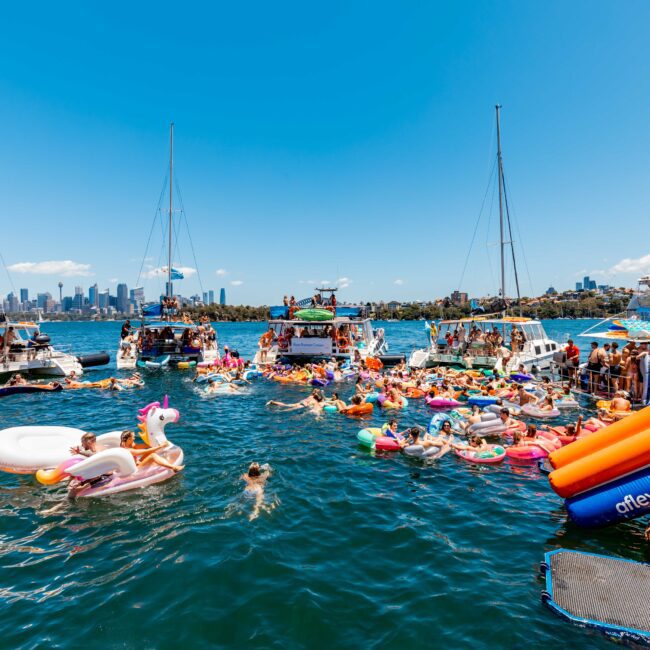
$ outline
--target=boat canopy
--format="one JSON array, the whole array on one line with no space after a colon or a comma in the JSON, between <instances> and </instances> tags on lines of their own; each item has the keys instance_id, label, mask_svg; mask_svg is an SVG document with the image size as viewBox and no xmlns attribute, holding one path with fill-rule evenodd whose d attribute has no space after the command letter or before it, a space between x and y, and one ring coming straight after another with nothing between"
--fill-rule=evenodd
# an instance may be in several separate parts
<instances>
[{"instance_id":1,"label":"boat canopy","mask_svg":"<svg viewBox=\"0 0 650 650\"><path fill-rule=\"evenodd\" d=\"M336 317L360 318L362 314L362 308L358 306L336 306ZM270 306L270 320L284 319L289 320L289 306Z\"/></svg>"}]
</instances>

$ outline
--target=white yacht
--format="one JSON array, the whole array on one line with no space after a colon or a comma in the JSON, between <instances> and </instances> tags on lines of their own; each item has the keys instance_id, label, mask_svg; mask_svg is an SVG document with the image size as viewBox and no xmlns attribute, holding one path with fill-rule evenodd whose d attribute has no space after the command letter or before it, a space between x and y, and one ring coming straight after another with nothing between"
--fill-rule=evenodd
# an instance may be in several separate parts
<instances>
[{"instance_id":1,"label":"white yacht","mask_svg":"<svg viewBox=\"0 0 650 650\"><path fill-rule=\"evenodd\" d=\"M56 348L51 345L49 336L40 332L38 324L31 321L14 321L4 320L2 335L3 342L0 346L0 376L6 376L15 373L44 376L69 376L73 371L78 375L82 374L84 357L77 357L62 348Z\"/></svg>"},{"instance_id":2,"label":"white yacht","mask_svg":"<svg viewBox=\"0 0 650 650\"><path fill-rule=\"evenodd\" d=\"M502 312L492 317L484 315L457 320L444 320L439 323L439 327L429 331L429 347L413 351L408 364L415 368L451 365L472 368L495 368L505 371L517 370L521 364L529 371L550 369L554 355L560 351L560 345L548 337L540 321L521 317L507 317L505 267L506 247L510 245L517 293L519 299L519 287L508 204L505 187L500 132L500 106L496 105L497 163L499 198L501 301L499 308ZM519 330L518 345L509 345L513 329ZM461 337L454 337L454 333L461 329L461 324L464 330ZM499 336L485 336L489 332L498 332ZM501 345L495 345L494 340L500 337ZM451 345L446 341L450 333ZM506 235L511 240L506 242Z\"/></svg>"},{"instance_id":3,"label":"white yacht","mask_svg":"<svg viewBox=\"0 0 650 650\"><path fill-rule=\"evenodd\" d=\"M548 337L541 322L533 319L512 317L494 318L479 317L456 320L444 320L439 323L435 339L430 341L430 347L413 351L409 359L409 365L416 368L442 366L456 366L470 368L499 369L505 371L516 371L522 364L528 371L549 369L553 360L553 355L560 350L559 344ZM494 332L495 327L503 342L502 346L495 346L486 339L486 334ZM513 329L517 329L520 335L518 349L514 350L509 344ZM462 326L464 333L460 342L453 334L458 333ZM451 345L447 342L450 334L452 341Z\"/></svg>"},{"instance_id":4,"label":"white yacht","mask_svg":"<svg viewBox=\"0 0 650 650\"><path fill-rule=\"evenodd\" d=\"M254 357L254 363L259 365L270 364L280 361L291 363L304 363L321 359L355 360L370 357L379 358L386 366L399 361L404 357L397 355L387 355L388 345L382 328L374 329L372 322L365 314L365 308L360 306L344 305L338 306L333 298L337 289L318 289L319 295L328 294L321 304L311 305L311 299L299 301L295 307L281 306L271 308L269 328L273 330L273 340L268 351L259 350Z\"/></svg>"}]
</instances>

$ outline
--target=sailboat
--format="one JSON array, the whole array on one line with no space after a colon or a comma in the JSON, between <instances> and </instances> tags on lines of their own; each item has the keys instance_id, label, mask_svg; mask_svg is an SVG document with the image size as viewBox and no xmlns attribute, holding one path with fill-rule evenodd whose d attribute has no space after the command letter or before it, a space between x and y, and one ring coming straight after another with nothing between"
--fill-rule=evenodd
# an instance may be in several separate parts
<instances>
[{"instance_id":1,"label":"sailboat","mask_svg":"<svg viewBox=\"0 0 650 650\"><path fill-rule=\"evenodd\" d=\"M520 304L519 286L506 192L501 145L500 105L496 105L497 165L499 197L500 253L500 298L496 306L498 311L492 317L488 314L455 320L443 320L436 324L425 326L429 336L429 347L412 351L409 360L409 366L418 368L442 365L491 369L506 371L519 370L522 365L527 372L535 370L545 370L551 367L554 355L560 351L560 345L548 337L541 322L534 319L507 315L506 282L505 263L508 245L511 249L518 303ZM500 337L500 346L493 342ZM505 239L507 226L509 241ZM513 339L518 342L508 345Z\"/></svg>"},{"instance_id":2,"label":"sailboat","mask_svg":"<svg viewBox=\"0 0 650 650\"><path fill-rule=\"evenodd\" d=\"M141 313L141 326L132 332L123 331L118 346L116 361L118 369L149 368L153 369L168 366L184 368L194 366L199 362L213 363L219 359L218 343L216 333L209 323L196 324L187 315L182 314L181 307L173 289L174 280L183 280L183 272L173 266L173 238L174 228L173 181L174 123L170 123L169 171L169 202L167 232L167 264L163 269L167 279L164 294L159 302L151 305L140 305Z\"/></svg>"}]
</instances>

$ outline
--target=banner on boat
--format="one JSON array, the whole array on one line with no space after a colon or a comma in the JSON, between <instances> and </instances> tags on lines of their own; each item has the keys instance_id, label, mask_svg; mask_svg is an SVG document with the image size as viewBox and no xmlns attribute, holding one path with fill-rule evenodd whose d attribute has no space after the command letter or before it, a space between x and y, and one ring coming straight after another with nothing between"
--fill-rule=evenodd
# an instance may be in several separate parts
<instances>
[{"instance_id":1,"label":"banner on boat","mask_svg":"<svg viewBox=\"0 0 650 650\"><path fill-rule=\"evenodd\" d=\"M291 353L314 355L325 354L332 354L332 341L328 338L293 338L291 341Z\"/></svg>"}]
</instances>

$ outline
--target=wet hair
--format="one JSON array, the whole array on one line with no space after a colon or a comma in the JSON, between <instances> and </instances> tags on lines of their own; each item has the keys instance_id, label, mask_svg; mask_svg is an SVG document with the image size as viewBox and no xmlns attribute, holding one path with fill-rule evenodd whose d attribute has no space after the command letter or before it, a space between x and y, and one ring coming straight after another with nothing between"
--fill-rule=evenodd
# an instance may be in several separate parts
<instances>
[{"instance_id":1,"label":"wet hair","mask_svg":"<svg viewBox=\"0 0 650 650\"><path fill-rule=\"evenodd\" d=\"M573 423L569 423L566 427L566 434L570 435L574 435L576 427L577 426Z\"/></svg>"},{"instance_id":2,"label":"wet hair","mask_svg":"<svg viewBox=\"0 0 650 650\"><path fill-rule=\"evenodd\" d=\"M508 408L503 408L500 410L500 414L509 416L510 414L510 412Z\"/></svg>"},{"instance_id":3,"label":"wet hair","mask_svg":"<svg viewBox=\"0 0 650 650\"><path fill-rule=\"evenodd\" d=\"M248 472L248 476L254 478L254 477L258 477L261 475L260 468L258 463L254 462L249 467Z\"/></svg>"},{"instance_id":4,"label":"wet hair","mask_svg":"<svg viewBox=\"0 0 650 650\"><path fill-rule=\"evenodd\" d=\"M95 441L96 440L96 436L94 433L88 432L84 434L83 434L81 438L81 443L84 448L87 448L87 445L91 442Z\"/></svg>"},{"instance_id":5,"label":"wet hair","mask_svg":"<svg viewBox=\"0 0 650 650\"><path fill-rule=\"evenodd\" d=\"M125 430L121 432L120 440L120 444L122 444L126 442L130 437L135 436L134 432L129 430Z\"/></svg>"},{"instance_id":6,"label":"wet hair","mask_svg":"<svg viewBox=\"0 0 650 650\"><path fill-rule=\"evenodd\" d=\"M520 431L516 431L513 435L513 440L514 444L518 444L522 440L524 436L522 432Z\"/></svg>"},{"instance_id":7,"label":"wet hair","mask_svg":"<svg viewBox=\"0 0 650 650\"><path fill-rule=\"evenodd\" d=\"M320 403L320 402L324 401L324 399L323 395L319 392L318 391L313 394L313 398L318 402Z\"/></svg>"},{"instance_id":8,"label":"wet hair","mask_svg":"<svg viewBox=\"0 0 650 650\"><path fill-rule=\"evenodd\" d=\"M420 433L420 429L417 427L412 427L409 431L410 435L414 438L412 439L419 439Z\"/></svg>"},{"instance_id":9,"label":"wet hair","mask_svg":"<svg viewBox=\"0 0 650 650\"><path fill-rule=\"evenodd\" d=\"M527 433L532 433L536 435L537 431L537 427L536 425L531 423L532 424L528 424L527 429Z\"/></svg>"},{"instance_id":10,"label":"wet hair","mask_svg":"<svg viewBox=\"0 0 650 650\"><path fill-rule=\"evenodd\" d=\"M352 404L357 405L361 405L362 403L362 399L360 395L354 395L351 399Z\"/></svg>"}]
</instances>

